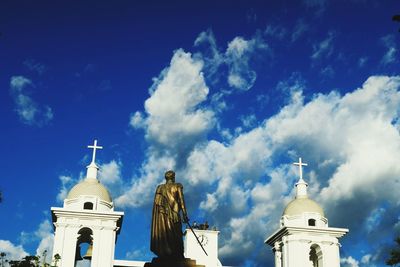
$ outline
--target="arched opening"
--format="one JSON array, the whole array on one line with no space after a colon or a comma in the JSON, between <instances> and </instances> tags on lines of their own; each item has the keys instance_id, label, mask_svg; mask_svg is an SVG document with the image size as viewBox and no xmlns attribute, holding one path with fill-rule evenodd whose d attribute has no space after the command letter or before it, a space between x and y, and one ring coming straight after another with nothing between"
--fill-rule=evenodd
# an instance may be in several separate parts
<instances>
[{"instance_id":1,"label":"arched opening","mask_svg":"<svg viewBox=\"0 0 400 267\"><path fill-rule=\"evenodd\" d=\"M310 263L311 261L311 266L316 267L323 267L323 254L321 249L319 245L315 244L313 244L310 248L309 257Z\"/></svg>"},{"instance_id":2,"label":"arched opening","mask_svg":"<svg viewBox=\"0 0 400 267\"><path fill-rule=\"evenodd\" d=\"M91 202L86 202L85 201L84 206L83 208L87 210L93 210L93 203Z\"/></svg>"},{"instance_id":3,"label":"arched opening","mask_svg":"<svg viewBox=\"0 0 400 267\"><path fill-rule=\"evenodd\" d=\"M308 226L316 226L316 220L314 219L309 219L308 222Z\"/></svg>"},{"instance_id":4,"label":"arched opening","mask_svg":"<svg viewBox=\"0 0 400 267\"><path fill-rule=\"evenodd\" d=\"M78 236L76 244L75 262L75 266L91 266L92 250L93 239L92 236L93 232L90 228L84 227L78 231Z\"/></svg>"}]
</instances>

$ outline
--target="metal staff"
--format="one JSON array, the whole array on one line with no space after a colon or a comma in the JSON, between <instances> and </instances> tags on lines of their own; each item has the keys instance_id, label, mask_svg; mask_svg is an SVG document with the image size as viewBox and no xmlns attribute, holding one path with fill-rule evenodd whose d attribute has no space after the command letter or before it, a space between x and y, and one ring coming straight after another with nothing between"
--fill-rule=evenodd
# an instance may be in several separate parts
<instances>
[{"instance_id":1,"label":"metal staff","mask_svg":"<svg viewBox=\"0 0 400 267\"><path fill-rule=\"evenodd\" d=\"M186 221L185 222L189 228L192 232L201 248L202 248L203 252L208 256L207 252L206 251L199 240L193 229L190 224L188 220Z\"/></svg>"}]
</instances>

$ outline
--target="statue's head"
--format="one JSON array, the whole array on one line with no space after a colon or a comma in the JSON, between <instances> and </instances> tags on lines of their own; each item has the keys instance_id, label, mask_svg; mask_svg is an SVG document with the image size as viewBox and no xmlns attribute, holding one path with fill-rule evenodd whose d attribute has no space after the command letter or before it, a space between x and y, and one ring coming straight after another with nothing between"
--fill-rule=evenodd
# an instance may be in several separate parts
<instances>
[{"instance_id":1,"label":"statue's head","mask_svg":"<svg viewBox=\"0 0 400 267\"><path fill-rule=\"evenodd\" d=\"M170 181L175 182L175 172L171 170L170 170L165 173L165 177L166 181Z\"/></svg>"}]
</instances>

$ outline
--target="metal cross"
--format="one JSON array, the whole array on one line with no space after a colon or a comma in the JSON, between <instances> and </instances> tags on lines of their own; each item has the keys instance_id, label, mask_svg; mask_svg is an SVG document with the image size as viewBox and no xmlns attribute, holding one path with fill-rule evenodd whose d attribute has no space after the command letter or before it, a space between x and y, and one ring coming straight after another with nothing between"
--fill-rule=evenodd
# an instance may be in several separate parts
<instances>
[{"instance_id":1,"label":"metal cross","mask_svg":"<svg viewBox=\"0 0 400 267\"><path fill-rule=\"evenodd\" d=\"M308 164L306 163L302 163L302 159L300 156L299 161L300 162L296 162L292 164L299 166L300 181L301 180L303 180L303 174L302 167L304 166L308 166Z\"/></svg>"},{"instance_id":2,"label":"metal cross","mask_svg":"<svg viewBox=\"0 0 400 267\"><path fill-rule=\"evenodd\" d=\"M96 151L96 149L100 149L104 148L101 146L97 146L97 140L94 140L94 144L92 146L90 145L89 144L88 148L92 148L93 149L92 162L95 163Z\"/></svg>"}]
</instances>

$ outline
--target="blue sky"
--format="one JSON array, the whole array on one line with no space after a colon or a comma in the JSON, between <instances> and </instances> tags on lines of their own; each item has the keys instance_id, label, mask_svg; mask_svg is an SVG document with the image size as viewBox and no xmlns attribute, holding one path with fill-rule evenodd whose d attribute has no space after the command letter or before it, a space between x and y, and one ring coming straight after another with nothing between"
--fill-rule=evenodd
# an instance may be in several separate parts
<instances>
[{"instance_id":1,"label":"blue sky","mask_svg":"<svg viewBox=\"0 0 400 267\"><path fill-rule=\"evenodd\" d=\"M13 257L38 253L52 244L50 206L62 206L62 197L84 174L92 152L86 148L96 137L104 148L98 154L98 162L102 167L101 181L110 189L117 210L125 211L124 225L116 247L116 259L150 260L149 229L153 191L167 169L176 169L178 182L183 183L191 221L207 221L220 229L220 257L224 265L272 266L273 255L262 241L277 228L283 209L293 196L293 186L297 178L296 169L291 165L300 155L308 164L304 174L310 186L309 194L323 206L331 226L349 228L350 232L342 241L342 266L383 266L389 247L400 230L398 192L400 188L400 152L399 117L400 95L399 58L399 24L390 20L393 15L400 12L400 7L397 1L331 1L306 0L300 1L87 1L3 1L0 5L0 106L1 136L0 185L4 199L0 206L0 249Z\"/></svg>"}]
</instances>

